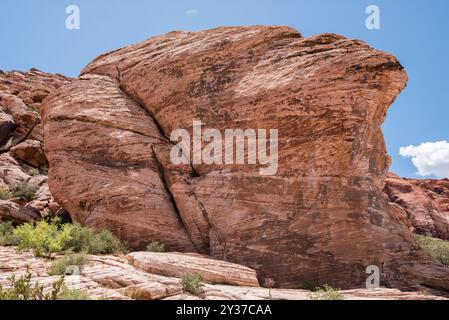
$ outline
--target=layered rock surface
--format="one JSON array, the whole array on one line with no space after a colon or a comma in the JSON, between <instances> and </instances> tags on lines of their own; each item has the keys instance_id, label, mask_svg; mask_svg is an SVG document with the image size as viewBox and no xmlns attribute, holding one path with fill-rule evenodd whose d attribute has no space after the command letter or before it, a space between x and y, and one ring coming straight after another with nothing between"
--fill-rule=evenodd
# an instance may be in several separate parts
<instances>
[{"instance_id":1,"label":"layered rock surface","mask_svg":"<svg viewBox=\"0 0 449 320\"><path fill-rule=\"evenodd\" d=\"M46 73L32 68L29 72L14 71L10 72L0 72L0 187L2 191L2 196L0 202L0 218L9 219L18 223L38 220L43 216L55 215L61 208L54 200L49 191L47 181L47 169L48 165L43 148L43 131L40 114L41 103L51 92L60 87L73 81L65 76ZM32 200L20 197L10 199L17 183L37 190Z\"/></svg>"},{"instance_id":2,"label":"layered rock surface","mask_svg":"<svg viewBox=\"0 0 449 320\"><path fill-rule=\"evenodd\" d=\"M407 77L401 65L393 56L372 48L363 42L329 34L305 38L289 27L222 27L196 33L174 32L102 55L86 67L78 80L53 93L44 103L44 131L46 156L50 164L49 186L56 200L71 213L73 219L89 227L110 229L134 248L142 248L151 241L163 242L172 250L200 253L245 265L257 270L260 281L272 278L278 287L297 288L307 279L344 288L364 285L367 265L378 265L389 277L381 282L394 287L418 288L429 285L449 290L449 272L435 264L419 248L407 226L381 192L389 164L380 127L388 108L406 84ZM272 176L260 176L258 165L173 165L168 158L172 144L168 139L173 129L184 128L191 132L193 120L201 120L205 128L228 129L279 129L278 172Z\"/></svg>"},{"instance_id":3,"label":"layered rock surface","mask_svg":"<svg viewBox=\"0 0 449 320\"><path fill-rule=\"evenodd\" d=\"M198 295L193 295L183 290L178 277L168 277L155 272L151 273L129 264L129 257L106 255L102 256L90 256L90 261L88 265L82 267L81 275L71 276L66 276L65 283L68 288L80 290L87 293L91 299L125 300L133 299L144 300L169 299L182 300L214 299L231 300L309 300L311 292L303 290L269 289L257 287L221 285L209 283L224 278L236 270L236 266L224 262L220 263L212 260L207 263L210 267L209 271L210 281L205 282ZM18 253L14 247L0 247L0 284L6 289L10 283L8 279L11 275L16 275L16 279L25 272L27 266L33 274L32 284L37 281L47 289L55 282L60 279L60 276L48 276L51 261L40 258L35 258L31 252ZM402 292L396 289L388 289L383 288L374 290L361 289L342 291L343 298L349 300L438 300L444 298L433 295L429 292ZM142 252L132 253L134 259L153 254ZM166 254L167 262L173 253L167 254L161 252L159 259L161 261ZM241 282L247 282L248 276L242 275ZM204 264L204 258L200 258L196 264ZM178 260L183 261L183 255L178 253ZM238 273L233 275L234 279L240 277ZM192 256L184 256L191 262Z\"/></svg>"},{"instance_id":4,"label":"layered rock surface","mask_svg":"<svg viewBox=\"0 0 449 320\"><path fill-rule=\"evenodd\" d=\"M428 235L446 240L449 240L449 179L436 180L434 179L426 179L422 180L401 178L393 174L389 174L385 182L385 186L384 190L391 202L400 207L403 211L403 215L409 222L410 228L415 232L419 234Z\"/></svg>"}]
</instances>

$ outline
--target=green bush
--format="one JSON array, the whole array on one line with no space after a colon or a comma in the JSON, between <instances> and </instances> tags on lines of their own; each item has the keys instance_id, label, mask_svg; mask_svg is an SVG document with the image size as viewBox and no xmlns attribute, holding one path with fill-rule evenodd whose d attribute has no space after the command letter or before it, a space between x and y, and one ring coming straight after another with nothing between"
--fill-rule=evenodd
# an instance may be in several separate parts
<instances>
[{"instance_id":1,"label":"green bush","mask_svg":"<svg viewBox=\"0 0 449 320\"><path fill-rule=\"evenodd\" d=\"M14 237L13 230L14 232L14 227L11 221L0 221L0 246L15 246L19 244L19 238L15 236Z\"/></svg>"},{"instance_id":2,"label":"green bush","mask_svg":"<svg viewBox=\"0 0 449 320\"><path fill-rule=\"evenodd\" d=\"M66 289L58 296L57 300L91 300L90 296L85 292L81 290L74 290Z\"/></svg>"},{"instance_id":3,"label":"green bush","mask_svg":"<svg viewBox=\"0 0 449 320\"><path fill-rule=\"evenodd\" d=\"M68 224L59 225L59 219L53 219L49 222L45 221L41 221L34 225L31 223L27 223L17 227L12 233L19 239L18 248L19 250L32 249L35 255L39 257L43 256L47 258L51 258L51 254L63 251L66 245L71 238L70 234L72 227Z\"/></svg>"},{"instance_id":4,"label":"green bush","mask_svg":"<svg viewBox=\"0 0 449 320\"><path fill-rule=\"evenodd\" d=\"M13 186L12 191L13 189L13 196L19 198L23 198L30 201L33 200L38 188L29 184L25 182L16 182Z\"/></svg>"},{"instance_id":5,"label":"green bush","mask_svg":"<svg viewBox=\"0 0 449 320\"><path fill-rule=\"evenodd\" d=\"M310 301L311 300L344 300L344 296L343 295L339 290L339 289L332 288L331 286L325 285L324 287L320 288L316 288L314 292L310 293L308 297Z\"/></svg>"},{"instance_id":6,"label":"green bush","mask_svg":"<svg viewBox=\"0 0 449 320\"><path fill-rule=\"evenodd\" d=\"M202 282L203 280L201 275L199 274L186 273L181 276L180 283L184 291L188 292L194 295L198 295L200 292L201 287L202 289Z\"/></svg>"},{"instance_id":7,"label":"green bush","mask_svg":"<svg viewBox=\"0 0 449 320\"><path fill-rule=\"evenodd\" d=\"M12 198L13 196L13 195L9 189L8 188L0 187L0 200L8 200Z\"/></svg>"},{"instance_id":8,"label":"green bush","mask_svg":"<svg viewBox=\"0 0 449 320\"><path fill-rule=\"evenodd\" d=\"M28 171L28 175L33 176L39 175L40 173L39 169L33 168L32 168Z\"/></svg>"},{"instance_id":9,"label":"green bush","mask_svg":"<svg viewBox=\"0 0 449 320\"><path fill-rule=\"evenodd\" d=\"M10 288L4 289L0 284L0 300L55 300L61 295L64 290L64 277L62 277L52 285L52 289L49 293L44 293L44 287L37 282L33 285L31 281L32 276L30 271L28 267L27 268L25 274L18 278L14 275L8 278L10 284Z\"/></svg>"},{"instance_id":10,"label":"green bush","mask_svg":"<svg viewBox=\"0 0 449 320\"><path fill-rule=\"evenodd\" d=\"M302 283L301 288L305 290L313 291L317 291L315 290L319 289L315 282L309 278L308 277L304 277Z\"/></svg>"},{"instance_id":11,"label":"green bush","mask_svg":"<svg viewBox=\"0 0 449 320\"><path fill-rule=\"evenodd\" d=\"M84 253L72 253L58 259L51 264L49 274L52 275L64 275L68 267L73 266L79 266L80 268L84 265L88 263L89 263L89 256Z\"/></svg>"},{"instance_id":12,"label":"green bush","mask_svg":"<svg viewBox=\"0 0 449 320\"><path fill-rule=\"evenodd\" d=\"M166 245L162 243L160 243L156 241L152 241L151 243L147 245L146 250L146 251L151 252L166 252L167 250Z\"/></svg>"},{"instance_id":13,"label":"green bush","mask_svg":"<svg viewBox=\"0 0 449 320\"><path fill-rule=\"evenodd\" d=\"M424 236L418 235L417 238L418 242L423 249L425 251L436 260L445 265L449 267L449 241L446 241L428 236Z\"/></svg>"},{"instance_id":14,"label":"green bush","mask_svg":"<svg viewBox=\"0 0 449 320\"><path fill-rule=\"evenodd\" d=\"M75 222L72 226L70 234L71 238L67 243L65 247L66 250L71 250L75 252L86 252L92 254L109 254L121 252L126 252L126 246L108 230L104 230L99 232L95 232Z\"/></svg>"}]
</instances>

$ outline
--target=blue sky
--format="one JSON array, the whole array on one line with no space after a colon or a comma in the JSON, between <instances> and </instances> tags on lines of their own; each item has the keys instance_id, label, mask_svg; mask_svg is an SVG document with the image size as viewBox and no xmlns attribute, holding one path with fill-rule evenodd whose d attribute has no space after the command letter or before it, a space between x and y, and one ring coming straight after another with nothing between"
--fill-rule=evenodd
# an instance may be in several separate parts
<instances>
[{"instance_id":1,"label":"blue sky","mask_svg":"<svg viewBox=\"0 0 449 320\"><path fill-rule=\"evenodd\" d=\"M399 154L400 147L438 141L449 140L449 83L446 78L449 73L449 43L447 34L449 30L449 1L445 0L297 0L247 0L205 1L97 0L0 0L0 70L26 70L33 67L49 72L60 73L71 76L77 76L82 67L103 52L143 40L151 36L175 30L199 30L224 25L288 25L297 29L305 36L328 32L338 33L348 37L362 39L374 47L395 54L407 70L410 79L408 87L397 100L390 110L383 128L389 152L393 159L391 171L407 177L417 177L418 168L413 165L410 158L405 158ZM427 160L428 147L417 150L407 149L409 157L424 152L424 156L416 160L417 166L424 160L428 166L420 172L432 176L434 171L426 169L437 161L440 176L449 176L449 153L440 153ZM380 8L381 30L368 30L365 26L365 8L372 3ZM81 12L81 30L65 29L66 7L72 4L78 5ZM442 145L438 144L431 148L441 150Z\"/></svg>"}]
</instances>

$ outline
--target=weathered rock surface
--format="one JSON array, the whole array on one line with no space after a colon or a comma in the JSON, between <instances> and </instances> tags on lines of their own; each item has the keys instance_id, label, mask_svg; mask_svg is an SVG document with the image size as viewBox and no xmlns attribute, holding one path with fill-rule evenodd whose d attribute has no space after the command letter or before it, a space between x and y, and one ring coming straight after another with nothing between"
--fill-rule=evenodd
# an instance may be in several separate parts
<instances>
[{"instance_id":1,"label":"weathered rock surface","mask_svg":"<svg viewBox=\"0 0 449 320\"><path fill-rule=\"evenodd\" d=\"M257 270L260 280L271 277L277 287L298 288L306 278L342 288L357 287L365 282L367 265L378 265L391 276L388 285L401 288L420 288L420 284L438 283L439 288L449 289L449 271L435 263L420 250L412 234L382 193L383 184L389 165L380 126L390 105L406 84L407 76L399 62L391 55L378 51L359 41L332 34L304 38L290 27L221 27L196 33L174 32L100 56L86 67L77 81L62 88L46 99L43 109L45 149L50 166L49 187L55 198L79 223L96 228L108 227L137 250L153 240L167 244L171 250L208 254L213 257L245 265ZM167 138L174 129L184 128L192 132L193 120L201 120L205 128L228 129L279 129L279 168L275 176L261 176L257 165L214 165L196 164L176 166L169 161L170 143Z\"/></svg>"},{"instance_id":2,"label":"weathered rock surface","mask_svg":"<svg viewBox=\"0 0 449 320\"><path fill-rule=\"evenodd\" d=\"M70 83L71 79L58 75L50 74L33 69L25 73L16 71L0 73L0 187L5 191L13 191L15 184L24 183L37 189L36 197L32 200L16 199L12 201L2 201L0 205L0 218L13 220L17 222L33 221L45 216L56 214L61 208L53 199L48 189L46 171L48 166L43 147L43 132L41 124L40 111L41 104L48 94L61 86Z\"/></svg>"},{"instance_id":3,"label":"weathered rock surface","mask_svg":"<svg viewBox=\"0 0 449 320\"><path fill-rule=\"evenodd\" d=\"M385 182L384 192L386 193L390 201L404 210L406 217L410 222L410 226L412 230L419 234L429 235L442 239L449 240L449 179L436 180L432 179L428 179L422 180L401 178L393 174L389 174Z\"/></svg>"},{"instance_id":4,"label":"weathered rock surface","mask_svg":"<svg viewBox=\"0 0 449 320\"><path fill-rule=\"evenodd\" d=\"M89 264L82 267L80 276L66 276L65 282L68 288L85 291L93 299L103 299L124 300L131 299L146 300L167 299L186 300L203 299L210 300L214 299L231 300L310 300L310 292L305 290L269 289L254 287L204 284L200 294L195 296L183 291L179 278L163 276L158 274L149 273L130 265L126 257L106 256L91 256ZM59 276L49 276L48 272L51 262L40 258L35 258L30 251L19 253L12 247L0 247L0 285L7 288L9 284L8 277L14 274L17 276L24 275L27 265L33 275L33 284L37 281L46 288L59 279ZM402 292L396 289L388 289L383 288L374 290L360 289L341 291L345 300L428 300L445 299L426 292ZM235 270L235 266L229 265L231 269L227 271L224 263L221 270L216 270L217 274L222 272L224 276Z\"/></svg>"},{"instance_id":5,"label":"weathered rock surface","mask_svg":"<svg viewBox=\"0 0 449 320\"><path fill-rule=\"evenodd\" d=\"M180 278L184 273L188 272L194 274L201 274L204 281L212 283L242 286L259 287L256 271L240 265L214 259L196 254L168 253L138 252L128 254L130 264L146 272L160 274L165 276L176 277Z\"/></svg>"}]
</instances>

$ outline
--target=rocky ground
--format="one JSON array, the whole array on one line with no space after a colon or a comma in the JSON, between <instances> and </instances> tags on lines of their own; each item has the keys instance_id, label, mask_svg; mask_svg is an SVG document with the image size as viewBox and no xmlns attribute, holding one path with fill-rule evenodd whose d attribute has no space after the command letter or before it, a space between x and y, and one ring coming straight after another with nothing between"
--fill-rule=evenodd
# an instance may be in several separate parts
<instances>
[{"instance_id":1,"label":"rocky ground","mask_svg":"<svg viewBox=\"0 0 449 320\"><path fill-rule=\"evenodd\" d=\"M66 276L65 282L69 288L81 290L88 293L91 299L118 299L123 300L136 299L143 300L166 299L184 300L213 299L236 300L308 300L312 298L311 291L287 289L270 289L259 287L255 271L249 268L219 260L215 260L195 254L135 252L127 255L119 256L108 255L100 256L91 256L89 264L83 267L81 276ZM47 288L61 277L49 276L48 272L51 261L40 258L35 258L33 254L29 252L18 253L14 247L0 247L0 285L7 286L8 282L7 278L13 274L22 275L28 265L33 273L33 282L38 281ZM383 289L374 290L358 289L341 291L344 299L349 300L433 300L446 299L424 292L402 292L396 289ZM197 296L184 291L179 278L184 272L201 273L204 279L204 284Z\"/></svg>"}]
</instances>

